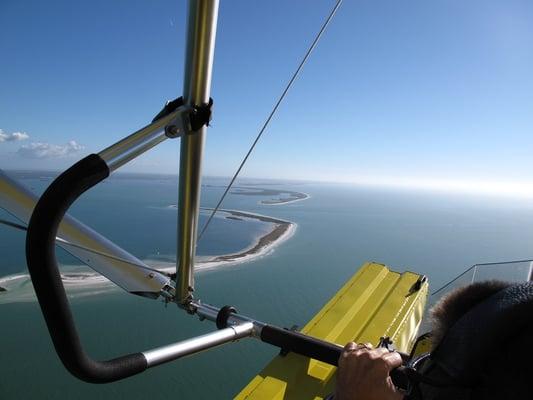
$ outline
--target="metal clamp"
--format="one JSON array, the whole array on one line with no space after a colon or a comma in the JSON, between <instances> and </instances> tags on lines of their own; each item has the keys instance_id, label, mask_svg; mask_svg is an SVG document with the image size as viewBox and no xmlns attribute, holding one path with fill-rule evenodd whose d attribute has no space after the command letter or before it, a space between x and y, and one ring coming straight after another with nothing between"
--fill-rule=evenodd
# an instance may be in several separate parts
<instances>
[{"instance_id":1,"label":"metal clamp","mask_svg":"<svg viewBox=\"0 0 533 400\"><path fill-rule=\"evenodd\" d=\"M186 111L180 114L181 119L178 119L169 123L166 128L166 133L168 137L172 138L191 133L198 130L205 125L208 126L211 120L212 112L213 100L211 97L208 104L197 106L186 106L183 97L179 97L174 100L166 102L164 108L153 118L152 123L178 110L182 110Z\"/></svg>"},{"instance_id":2,"label":"metal clamp","mask_svg":"<svg viewBox=\"0 0 533 400\"><path fill-rule=\"evenodd\" d=\"M191 116L195 110L193 107L187 106L181 106L176 110L177 114L172 121L167 124L165 128L165 135L169 138L173 139L188 134L192 133L191 120Z\"/></svg>"}]
</instances>

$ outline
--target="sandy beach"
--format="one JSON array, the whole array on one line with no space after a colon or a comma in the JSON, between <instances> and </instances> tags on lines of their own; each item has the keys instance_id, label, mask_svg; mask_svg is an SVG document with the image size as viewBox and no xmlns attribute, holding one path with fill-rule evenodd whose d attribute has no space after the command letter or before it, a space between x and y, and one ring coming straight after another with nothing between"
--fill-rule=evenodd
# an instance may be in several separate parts
<instances>
[{"instance_id":1,"label":"sandy beach","mask_svg":"<svg viewBox=\"0 0 533 400\"><path fill-rule=\"evenodd\" d=\"M248 262L271 253L275 248L290 238L296 230L296 223L263 215L236 210L225 210L218 210L221 215L228 219L238 221L253 219L270 223L272 228L264 234L256 238L252 245L235 253L219 255L198 260L195 265L195 271L200 272ZM103 276L93 271L88 267L77 265L63 267L62 277L63 283L68 293L71 298L95 295L120 289ZM21 273L0 277L0 287L4 290L0 292L0 304L35 301L35 296L29 275L25 273ZM175 262L149 259L142 261L161 272L170 274L175 272Z\"/></svg>"},{"instance_id":2,"label":"sandy beach","mask_svg":"<svg viewBox=\"0 0 533 400\"><path fill-rule=\"evenodd\" d=\"M264 200L259 201L259 204L264 205L278 205L287 204L308 199L310 196L306 193L288 190L282 190L266 188L235 187L231 194L235 195L250 196L268 196L272 198Z\"/></svg>"},{"instance_id":3,"label":"sandy beach","mask_svg":"<svg viewBox=\"0 0 533 400\"><path fill-rule=\"evenodd\" d=\"M226 213L234 217L256 219L264 222L268 222L272 224L272 229L265 234L257 238L255 242L247 248L235 253L216 256L208 260L198 262L195 266L197 271L216 268L221 266L247 262L270 253L278 246L294 235L297 225L291 222L267 216L235 210L219 210L219 212Z\"/></svg>"},{"instance_id":4,"label":"sandy beach","mask_svg":"<svg viewBox=\"0 0 533 400\"><path fill-rule=\"evenodd\" d=\"M273 206L279 205L283 205L309 199L311 197L310 195L306 193L301 192L299 193L301 196L294 198L285 199L274 201L264 200L260 202L263 205L275 205Z\"/></svg>"}]
</instances>

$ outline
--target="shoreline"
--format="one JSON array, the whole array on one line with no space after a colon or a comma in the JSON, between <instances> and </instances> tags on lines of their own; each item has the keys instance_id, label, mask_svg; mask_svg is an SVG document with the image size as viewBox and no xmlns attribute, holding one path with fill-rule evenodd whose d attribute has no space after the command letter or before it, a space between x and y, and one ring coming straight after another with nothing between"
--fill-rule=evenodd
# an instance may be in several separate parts
<instances>
[{"instance_id":1,"label":"shoreline","mask_svg":"<svg viewBox=\"0 0 533 400\"><path fill-rule=\"evenodd\" d=\"M227 214L224 218L237 219L253 219L272 224L272 229L256 238L252 244L238 252L212 256L199 256L194 268L195 272L209 271L252 261L269 254L278 246L293 236L297 227L296 223L264 215L235 210L222 209L218 211ZM121 289L104 276L92 270L87 266L81 265L70 265L62 271L61 276L69 298L84 297L117 290ZM36 301L29 273L17 273L0 277L0 287L4 290L0 292L0 305L10 303ZM163 273L175 273L175 261L163 261L149 258L144 260L147 264Z\"/></svg>"},{"instance_id":2,"label":"shoreline","mask_svg":"<svg viewBox=\"0 0 533 400\"><path fill-rule=\"evenodd\" d=\"M194 269L199 272L216 268L244 263L257 259L272 253L278 246L292 237L297 230L297 224L289 222L284 222L275 226L273 230L264 235L258 237L255 243L239 252L224 255L214 256L210 259L197 262Z\"/></svg>"},{"instance_id":3,"label":"shoreline","mask_svg":"<svg viewBox=\"0 0 533 400\"><path fill-rule=\"evenodd\" d=\"M288 204L294 202L308 199L311 196L307 193L290 190L283 190L267 188L236 186L231 193L232 195L249 196L267 196L272 198L261 200L257 204L264 205L275 205ZM283 198L283 195L288 195L288 197ZM277 196L281 196L278 198L273 198Z\"/></svg>"},{"instance_id":4,"label":"shoreline","mask_svg":"<svg viewBox=\"0 0 533 400\"><path fill-rule=\"evenodd\" d=\"M264 201L258 202L262 205L269 206L274 206L283 205L300 201L306 200L312 197L310 195L306 193L300 192L301 194L305 195L305 197L293 199L291 199L284 201L280 201L272 203L269 203L267 199L267 201L263 200Z\"/></svg>"},{"instance_id":5,"label":"shoreline","mask_svg":"<svg viewBox=\"0 0 533 400\"><path fill-rule=\"evenodd\" d=\"M255 242L246 248L234 253L212 256L208 259L204 261L200 261L195 264L195 270L199 271L212 269L223 265L227 266L247 262L271 253L275 248L286 241L293 236L297 228L297 224L289 221L260 214L236 210L220 209L219 212L228 214L232 217L248 219L254 219L273 224L272 230L256 238ZM202 208L203 210L212 211L212 208Z\"/></svg>"}]
</instances>

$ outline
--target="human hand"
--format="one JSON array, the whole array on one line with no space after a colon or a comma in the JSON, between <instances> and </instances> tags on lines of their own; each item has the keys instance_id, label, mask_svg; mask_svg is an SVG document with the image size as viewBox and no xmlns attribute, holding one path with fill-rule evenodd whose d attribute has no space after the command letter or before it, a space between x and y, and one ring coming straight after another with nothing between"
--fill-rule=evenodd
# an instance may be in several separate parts
<instances>
[{"instance_id":1,"label":"human hand","mask_svg":"<svg viewBox=\"0 0 533 400\"><path fill-rule=\"evenodd\" d=\"M394 386L388 372L402 364L402 358L397 352L390 352L385 348L381 348L373 349L371 344L359 345L350 341L345 347L342 354L339 359L338 366L336 387L335 400L401 400L405 396Z\"/></svg>"}]
</instances>

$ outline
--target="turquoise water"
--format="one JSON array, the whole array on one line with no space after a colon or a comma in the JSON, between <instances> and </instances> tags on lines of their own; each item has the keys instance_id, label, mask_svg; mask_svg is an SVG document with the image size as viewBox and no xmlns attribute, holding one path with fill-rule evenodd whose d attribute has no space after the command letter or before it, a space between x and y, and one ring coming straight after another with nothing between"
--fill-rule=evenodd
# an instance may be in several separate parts
<instances>
[{"instance_id":1,"label":"turquoise water","mask_svg":"<svg viewBox=\"0 0 533 400\"><path fill-rule=\"evenodd\" d=\"M434 289L473 263L529 258L533 255L533 205L528 201L449 194L325 184L300 184L281 182L278 188L308 193L311 197L307 200L276 206L259 205L261 197L230 195L224 208L244 210L289 220L299 224L296 233L267 256L245 263L196 274L197 296L215 305L233 304L242 313L283 326L303 325L365 261L371 260L387 264L398 270L413 270L427 274ZM155 368L125 381L101 386L82 383L69 375L61 365L54 352L36 302L0 304L1 334L0 399L38 398L43 399L135 399L158 398L216 399L232 398L278 350L256 341L245 341ZM176 180L168 177L144 178L123 177L110 180L85 196L71 213L143 260L158 256L174 258L176 214L169 206L177 201ZM72 304L81 336L90 354L99 358L109 358L130 352L141 351L212 330L213 324L198 321L171 306L116 291L73 299ZM212 255L231 252L247 246L265 227L260 224L242 224L220 218L216 220L199 247L199 254ZM0 277L24 271L24 233L0 226ZM211 208L222 191L223 179L208 179L201 205ZM38 191L50 182L33 178L22 182ZM76 263L65 255L64 263Z\"/></svg>"}]
</instances>

